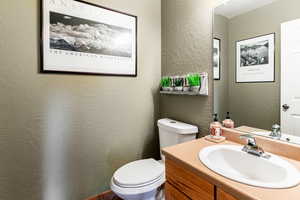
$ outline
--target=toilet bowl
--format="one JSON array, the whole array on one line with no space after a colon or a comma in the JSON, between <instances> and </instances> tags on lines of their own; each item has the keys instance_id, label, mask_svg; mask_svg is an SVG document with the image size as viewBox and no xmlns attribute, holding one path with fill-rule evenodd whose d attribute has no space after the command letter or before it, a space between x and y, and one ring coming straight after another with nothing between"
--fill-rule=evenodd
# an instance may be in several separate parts
<instances>
[{"instance_id":1,"label":"toilet bowl","mask_svg":"<svg viewBox=\"0 0 300 200\"><path fill-rule=\"evenodd\" d=\"M160 189L162 185L165 181L165 167L163 161L157 161L151 158L150 159L140 160L134 161L127 164L118 169L113 175L110 186L112 191L118 196L124 200L163 200L164 198ZM196 134L198 131L198 127L170 119L162 119L158 121L159 133L160 147L161 149L165 147L170 146L192 140L196 138ZM161 159L164 159L163 155Z\"/></svg>"},{"instance_id":2,"label":"toilet bowl","mask_svg":"<svg viewBox=\"0 0 300 200\"><path fill-rule=\"evenodd\" d=\"M146 159L144 160L140 160L129 163L118 169L114 174L111 180L111 188L114 193L118 196L124 200L155 200L158 192L158 188L165 182L165 166L161 163L153 159Z\"/></svg>"}]
</instances>

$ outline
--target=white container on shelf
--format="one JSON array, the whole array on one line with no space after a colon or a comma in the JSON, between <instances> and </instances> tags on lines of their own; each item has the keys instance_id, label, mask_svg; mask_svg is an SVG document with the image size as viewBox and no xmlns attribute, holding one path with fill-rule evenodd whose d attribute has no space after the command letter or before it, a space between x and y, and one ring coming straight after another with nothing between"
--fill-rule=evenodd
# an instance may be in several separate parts
<instances>
[{"instance_id":1,"label":"white container on shelf","mask_svg":"<svg viewBox=\"0 0 300 200\"><path fill-rule=\"evenodd\" d=\"M179 87L175 87L174 90L177 91L183 91L183 87L181 86L177 86Z\"/></svg>"},{"instance_id":2,"label":"white container on shelf","mask_svg":"<svg viewBox=\"0 0 300 200\"><path fill-rule=\"evenodd\" d=\"M190 88L192 92L198 93L200 89L200 86L191 86Z\"/></svg>"},{"instance_id":3,"label":"white container on shelf","mask_svg":"<svg viewBox=\"0 0 300 200\"><path fill-rule=\"evenodd\" d=\"M201 79L201 85L200 92L198 92L202 95L206 95L207 97L208 93L208 73L204 72L202 73L200 73Z\"/></svg>"}]
</instances>

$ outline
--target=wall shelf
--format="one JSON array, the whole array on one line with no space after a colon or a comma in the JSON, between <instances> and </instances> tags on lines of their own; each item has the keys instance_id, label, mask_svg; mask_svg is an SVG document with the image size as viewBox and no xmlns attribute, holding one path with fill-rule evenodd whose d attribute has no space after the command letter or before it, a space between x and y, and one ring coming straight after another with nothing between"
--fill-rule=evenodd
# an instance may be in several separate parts
<instances>
[{"instance_id":1,"label":"wall shelf","mask_svg":"<svg viewBox=\"0 0 300 200\"><path fill-rule=\"evenodd\" d=\"M196 96L209 96L207 95L201 94L197 92L193 92L189 91L188 92L180 91L160 91L160 94L171 95L181 95Z\"/></svg>"}]
</instances>

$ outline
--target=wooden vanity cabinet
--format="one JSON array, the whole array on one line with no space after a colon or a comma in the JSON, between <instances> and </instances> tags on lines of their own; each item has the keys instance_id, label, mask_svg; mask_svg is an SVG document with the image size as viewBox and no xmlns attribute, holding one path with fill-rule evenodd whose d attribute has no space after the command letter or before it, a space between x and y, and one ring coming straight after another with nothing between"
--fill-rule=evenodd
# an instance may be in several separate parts
<instances>
[{"instance_id":1,"label":"wooden vanity cabinet","mask_svg":"<svg viewBox=\"0 0 300 200\"><path fill-rule=\"evenodd\" d=\"M216 200L239 200L237 199L231 195L222 190L218 188L217 187L217 191Z\"/></svg>"},{"instance_id":2,"label":"wooden vanity cabinet","mask_svg":"<svg viewBox=\"0 0 300 200\"><path fill-rule=\"evenodd\" d=\"M165 191L166 199L169 200L189 200L191 199L184 194L178 190L170 184L167 182L166 181L165 187Z\"/></svg>"},{"instance_id":3,"label":"wooden vanity cabinet","mask_svg":"<svg viewBox=\"0 0 300 200\"><path fill-rule=\"evenodd\" d=\"M170 159L166 159L166 177L167 181L165 185L165 190L166 200L238 200L229 194L218 188L193 172L175 161Z\"/></svg>"},{"instance_id":4,"label":"wooden vanity cabinet","mask_svg":"<svg viewBox=\"0 0 300 200\"><path fill-rule=\"evenodd\" d=\"M191 171L185 168L180 164L172 160L168 159L167 158L165 163L166 167L166 175L167 183L172 185L172 186L191 199L196 200L214 200L214 186ZM169 200L168 194L166 198L168 200Z\"/></svg>"}]
</instances>

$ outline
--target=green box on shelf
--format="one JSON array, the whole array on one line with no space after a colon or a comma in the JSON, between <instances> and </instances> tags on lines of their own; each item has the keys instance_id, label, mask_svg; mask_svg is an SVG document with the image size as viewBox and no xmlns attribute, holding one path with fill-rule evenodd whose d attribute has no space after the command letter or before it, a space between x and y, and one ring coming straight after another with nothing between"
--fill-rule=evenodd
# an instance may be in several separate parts
<instances>
[{"instance_id":1,"label":"green box on shelf","mask_svg":"<svg viewBox=\"0 0 300 200\"><path fill-rule=\"evenodd\" d=\"M183 85L183 79L182 78L178 78L176 79L175 80L175 87L182 87Z\"/></svg>"},{"instance_id":2,"label":"green box on shelf","mask_svg":"<svg viewBox=\"0 0 300 200\"><path fill-rule=\"evenodd\" d=\"M172 83L172 81L170 77L163 77L161 80L161 87L171 87Z\"/></svg>"},{"instance_id":3,"label":"green box on shelf","mask_svg":"<svg viewBox=\"0 0 300 200\"><path fill-rule=\"evenodd\" d=\"M191 74L187 76L188 83L190 87L197 86L201 86L201 76L198 74Z\"/></svg>"}]
</instances>

